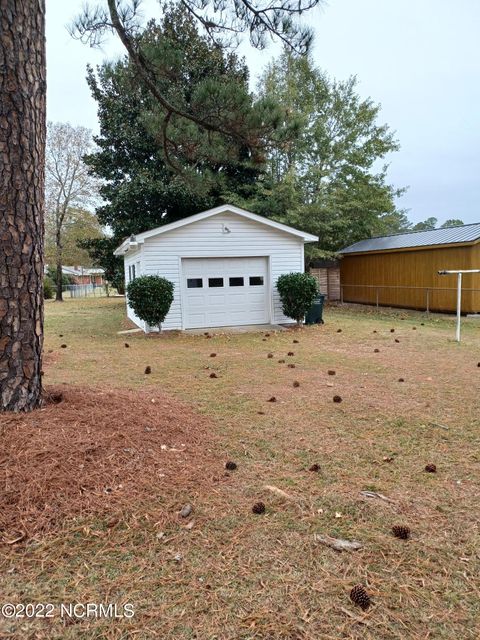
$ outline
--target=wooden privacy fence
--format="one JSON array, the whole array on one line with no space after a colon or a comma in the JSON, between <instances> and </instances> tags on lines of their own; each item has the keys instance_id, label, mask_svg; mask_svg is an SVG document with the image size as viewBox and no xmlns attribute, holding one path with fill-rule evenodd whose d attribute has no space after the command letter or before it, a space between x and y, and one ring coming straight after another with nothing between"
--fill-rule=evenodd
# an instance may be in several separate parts
<instances>
[{"instance_id":1,"label":"wooden privacy fence","mask_svg":"<svg viewBox=\"0 0 480 640\"><path fill-rule=\"evenodd\" d=\"M319 291L326 296L326 299L330 301L339 301L341 296L340 287L340 269L338 265L332 263L332 265L327 267L318 267L314 266L309 269L309 273L315 277L319 284Z\"/></svg>"},{"instance_id":2,"label":"wooden privacy fence","mask_svg":"<svg viewBox=\"0 0 480 640\"><path fill-rule=\"evenodd\" d=\"M362 304L375 305L376 307L387 306L409 308L424 310L427 314L431 311L443 311L454 312L456 307L457 287L419 287L404 285L377 285L341 284L340 289L340 302L353 302ZM480 289L472 288L462 288L462 313L480 312Z\"/></svg>"}]
</instances>

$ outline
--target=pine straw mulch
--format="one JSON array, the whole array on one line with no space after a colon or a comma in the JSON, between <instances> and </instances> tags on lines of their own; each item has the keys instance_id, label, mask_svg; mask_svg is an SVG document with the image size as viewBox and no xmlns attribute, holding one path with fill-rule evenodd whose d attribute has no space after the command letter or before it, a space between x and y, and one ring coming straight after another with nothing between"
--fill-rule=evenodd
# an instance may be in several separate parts
<instances>
[{"instance_id":1,"label":"pine straw mulch","mask_svg":"<svg viewBox=\"0 0 480 640\"><path fill-rule=\"evenodd\" d=\"M64 520L78 517L109 516L112 527L115 522L115 514L128 513L146 503L158 502L158 520L177 517L175 497L201 484L212 458L203 443L211 438L207 420L188 407L157 392L73 388L66 386L47 389L44 407L29 414L0 415L0 541L12 544L39 534L45 534L59 528Z\"/></svg>"}]
</instances>

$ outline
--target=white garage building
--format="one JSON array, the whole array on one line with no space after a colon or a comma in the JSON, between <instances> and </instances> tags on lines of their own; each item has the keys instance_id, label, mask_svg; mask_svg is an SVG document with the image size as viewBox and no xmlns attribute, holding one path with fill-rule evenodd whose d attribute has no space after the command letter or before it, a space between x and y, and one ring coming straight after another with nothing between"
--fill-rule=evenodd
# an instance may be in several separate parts
<instances>
[{"instance_id":1,"label":"white garage building","mask_svg":"<svg viewBox=\"0 0 480 640\"><path fill-rule=\"evenodd\" d=\"M126 240L115 250L115 255L124 256L126 284L139 275L160 275L174 283L174 300L162 328L167 329L182 329L293 322L282 314L281 305L275 284L278 277L285 273L304 271L304 243L318 241L317 237L265 218L231 205L224 205L136 235ZM127 316L146 332L150 329L130 309L127 301Z\"/></svg>"}]
</instances>

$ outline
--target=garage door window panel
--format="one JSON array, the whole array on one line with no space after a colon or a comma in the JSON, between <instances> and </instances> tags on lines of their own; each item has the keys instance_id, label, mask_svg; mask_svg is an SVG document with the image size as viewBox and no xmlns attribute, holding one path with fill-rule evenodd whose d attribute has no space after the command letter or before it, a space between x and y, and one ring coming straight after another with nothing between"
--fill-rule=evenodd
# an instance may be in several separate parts
<instances>
[{"instance_id":1,"label":"garage door window panel","mask_svg":"<svg viewBox=\"0 0 480 640\"><path fill-rule=\"evenodd\" d=\"M264 280L263 276L250 276L249 281L250 286L263 286L264 282Z\"/></svg>"},{"instance_id":2,"label":"garage door window panel","mask_svg":"<svg viewBox=\"0 0 480 640\"><path fill-rule=\"evenodd\" d=\"M232 287L243 287L244 285L244 278L242 277L230 277L229 280L229 286Z\"/></svg>"},{"instance_id":3,"label":"garage door window panel","mask_svg":"<svg viewBox=\"0 0 480 640\"><path fill-rule=\"evenodd\" d=\"M209 288L222 288L224 285L224 279L221 277L214 277L208 279L208 284Z\"/></svg>"},{"instance_id":4,"label":"garage door window panel","mask_svg":"<svg viewBox=\"0 0 480 640\"><path fill-rule=\"evenodd\" d=\"M203 288L203 279L201 278L188 278L187 281L187 288L191 289L198 288Z\"/></svg>"}]
</instances>

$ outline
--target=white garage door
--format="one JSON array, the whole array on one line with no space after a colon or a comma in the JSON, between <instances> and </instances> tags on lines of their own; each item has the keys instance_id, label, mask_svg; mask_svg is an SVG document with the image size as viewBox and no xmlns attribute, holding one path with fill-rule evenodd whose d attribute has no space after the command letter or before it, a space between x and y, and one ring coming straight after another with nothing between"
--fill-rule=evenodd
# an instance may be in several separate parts
<instances>
[{"instance_id":1,"label":"white garage door","mask_svg":"<svg viewBox=\"0 0 480 640\"><path fill-rule=\"evenodd\" d=\"M269 307L267 269L267 258L263 257L250 258L192 258L182 260L184 327L189 328L214 327L236 325L263 324L269 322Z\"/></svg>"}]
</instances>

